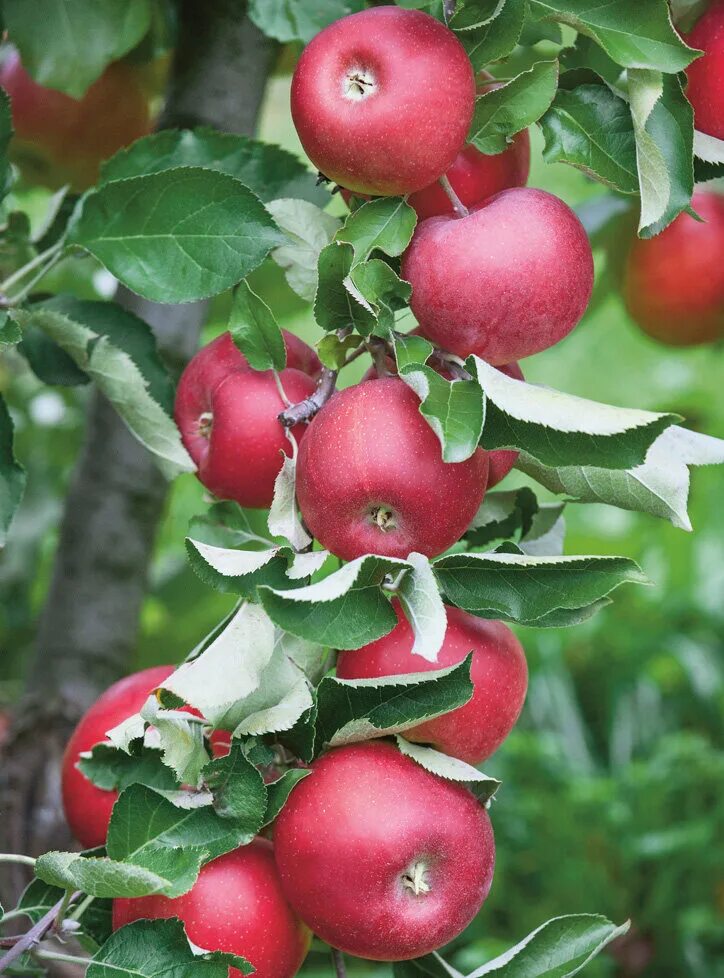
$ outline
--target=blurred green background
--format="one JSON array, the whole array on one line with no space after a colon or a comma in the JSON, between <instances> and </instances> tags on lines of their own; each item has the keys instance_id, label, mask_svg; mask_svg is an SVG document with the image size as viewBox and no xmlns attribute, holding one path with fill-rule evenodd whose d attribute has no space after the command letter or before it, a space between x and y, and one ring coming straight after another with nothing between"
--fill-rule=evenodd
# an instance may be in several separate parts
<instances>
[{"instance_id":1,"label":"blurred green background","mask_svg":"<svg viewBox=\"0 0 724 978\"><path fill-rule=\"evenodd\" d=\"M602 912L617 922L633 918L631 938L586 970L591 977L644 975L659 978L715 978L724 974L724 756L721 752L724 697L724 540L721 471L704 468L693 473L690 509L694 536L650 518L599 506L569 506L566 552L626 555L637 559L656 586L620 589L611 608L574 630L520 630L531 670L530 692L519 726L485 769L505 782L492 809L499 860L492 894L477 920L452 950L451 962L469 971L549 918L563 913ZM35 623L46 592L65 491L82 436L86 388L45 388L14 358L0 360L0 388L7 394L18 429L17 453L29 471L29 488L0 565L0 710L17 696L32 647ZM668 350L645 338L628 318L617 295L610 295L563 344L524 363L527 380L624 406L679 411L694 428L724 438L723 349ZM184 476L174 485L157 546L134 668L181 659L229 608L230 598L204 588L186 565L183 540L190 518L204 509L203 491L192 476ZM319 337L308 310L287 287L279 271L269 263L254 275L254 285L274 308L281 323L312 341ZM535 132L530 184L552 191L574 206L604 191L574 169L542 163L540 135ZM288 111L289 74L280 72L270 81L259 135L301 154ZM48 285L89 296L110 296L114 282L88 259L59 266ZM204 338L208 340L224 328L227 304L217 300ZM312 954L304 970L328 974L327 960ZM344 382L354 382L366 365L354 364ZM25 196L22 203L42 209L42 197ZM513 472L506 489L523 480Z\"/></svg>"}]
</instances>

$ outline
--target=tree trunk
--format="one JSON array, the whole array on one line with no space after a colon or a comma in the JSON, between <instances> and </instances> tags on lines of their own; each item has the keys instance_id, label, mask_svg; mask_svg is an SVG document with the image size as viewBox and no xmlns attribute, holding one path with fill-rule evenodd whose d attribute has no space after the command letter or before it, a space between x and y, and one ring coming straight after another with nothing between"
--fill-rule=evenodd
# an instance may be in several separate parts
<instances>
[{"instance_id":1,"label":"tree trunk","mask_svg":"<svg viewBox=\"0 0 724 978\"><path fill-rule=\"evenodd\" d=\"M51 584L38 629L36 653L2 763L0 850L32 854L72 845L60 810L59 777L61 753L76 720L101 691L128 669L137 636L139 615L157 528L168 488L150 454L131 436L108 402L95 391L89 401L86 437L67 498ZM274 52L273 46L245 16L242 0L181 0L180 31L166 105L158 128L204 125L240 133L253 132ZM178 371L195 350L208 307L204 302L179 306L157 305L119 288L118 301L152 324L167 363ZM22 867L3 867L0 898L10 907L27 879Z\"/></svg>"}]
</instances>

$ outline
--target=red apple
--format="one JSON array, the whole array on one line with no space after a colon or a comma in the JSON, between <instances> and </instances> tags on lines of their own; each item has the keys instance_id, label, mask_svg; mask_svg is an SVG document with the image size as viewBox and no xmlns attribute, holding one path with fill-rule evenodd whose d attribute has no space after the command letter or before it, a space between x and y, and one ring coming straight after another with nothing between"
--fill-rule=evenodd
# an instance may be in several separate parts
<instances>
[{"instance_id":1,"label":"red apple","mask_svg":"<svg viewBox=\"0 0 724 978\"><path fill-rule=\"evenodd\" d=\"M74 835L86 849L104 844L113 806L118 795L117 791L106 791L96 786L81 773L76 766L81 753L91 750L94 745L107 740L105 733L141 709L151 692L173 673L175 666L161 665L132 674L111 685L81 718L66 747L63 759L61 775L63 803L66 819Z\"/></svg>"},{"instance_id":2,"label":"red apple","mask_svg":"<svg viewBox=\"0 0 724 978\"><path fill-rule=\"evenodd\" d=\"M492 881L495 853L493 831L486 811L466 788L428 772L387 741L367 742L334 749L312 765L312 774L298 784L276 821L274 832L275 855L282 886L293 908L320 938L347 953L374 960L406 960L427 954L456 937L475 916L488 894Z\"/></svg>"},{"instance_id":3,"label":"red apple","mask_svg":"<svg viewBox=\"0 0 724 978\"><path fill-rule=\"evenodd\" d=\"M253 372L227 332L198 352L188 365L179 382L174 413L184 444L197 466L200 482L219 498L232 499L247 507L268 507L272 502L275 480L282 464L282 453L290 453L290 444L277 417L285 406L271 371ZM292 334L284 333L289 366L280 372L281 383L288 398L294 403L305 399L314 391L321 366L314 351ZM306 432L305 425L297 425L292 430L298 442Z\"/></svg>"},{"instance_id":4,"label":"red apple","mask_svg":"<svg viewBox=\"0 0 724 978\"><path fill-rule=\"evenodd\" d=\"M409 741L429 744L440 751L474 765L479 764L496 751L515 725L523 705L527 688L527 668L524 650L511 630L503 622L481 619L452 606L446 606L447 626L444 642L435 663L412 654L414 639L413 631L396 600L393 604L399 623L388 635L358 650L340 653L337 662L337 676L342 679L366 679L428 671L459 664L472 651L471 677L474 687L473 697L467 704L438 718L422 723L402 734Z\"/></svg>"},{"instance_id":5,"label":"red apple","mask_svg":"<svg viewBox=\"0 0 724 978\"><path fill-rule=\"evenodd\" d=\"M289 905L282 891L271 844L265 839L258 838L249 844L215 859L203 867L195 884L188 893L173 899L156 895L132 899L114 899L113 904L113 930L142 918L157 919L177 917L183 922L189 939L204 950L230 952L244 957L254 965L256 978L293 978L306 956L311 940L311 934ZM234 978L242 978L242 972L231 967L228 974Z\"/></svg>"},{"instance_id":6,"label":"red apple","mask_svg":"<svg viewBox=\"0 0 724 978\"><path fill-rule=\"evenodd\" d=\"M465 50L452 32L428 14L391 5L373 8L341 18L319 33L306 48L299 61L291 85L291 111L302 145L315 166L331 180L358 193L387 196L421 190L449 169L464 144L472 118L475 95L475 76Z\"/></svg>"},{"instance_id":7,"label":"red apple","mask_svg":"<svg viewBox=\"0 0 724 978\"><path fill-rule=\"evenodd\" d=\"M419 410L419 398L400 379L392 377L363 383L336 393L313 420L300 447L297 471L297 496L301 512L310 531L323 546L342 559L350 560L367 553L406 558L412 550L434 557L455 543L467 528L483 499L488 471L487 454L479 448L471 458L461 463L444 463L439 441Z\"/></svg>"},{"instance_id":8,"label":"red apple","mask_svg":"<svg viewBox=\"0 0 724 978\"><path fill-rule=\"evenodd\" d=\"M82 191L96 182L100 163L125 146L149 132L151 124L148 99L139 67L125 62L113 62L78 101L61 92L38 85L24 69L17 51L11 49L0 67L0 83L10 96L15 136L11 143L11 157L28 180L55 188L69 182L75 191Z\"/></svg>"},{"instance_id":9,"label":"red apple","mask_svg":"<svg viewBox=\"0 0 724 978\"><path fill-rule=\"evenodd\" d=\"M402 260L402 276L413 285L411 307L425 336L437 345L464 358L473 353L495 365L506 364L541 351L557 343L573 329L585 311L593 284L593 259L586 232L574 212L558 197L535 188L509 189L472 208L467 217L441 216L420 223Z\"/></svg>"},{"instance_id":10,"label":"red apple","mask_svg":"<svg viewBox=\"0 0 724 978\"><path fill-rule=\"evenodd\" d=\"M646 334L664 343L675 346L686 346L713 342L724 337L724 195L698 190L691 201L694 209L704 220L704 224L683 213L658 236L646 240L634 239L628 256L624 280L624 297L629 313Z\"/></svg>"},{"instance_id":11,"label":"red apple","mask_svg":"<svg viewBox=\"0 0 724 978\"><path fill-rule=\"evenodd\" d=\"M446 174L453 189L464 205L470 207L508 188L523 186L527 183L530 165L530 143L527 129L515 136L510 146L500 154L486 156L471 145L464 147ZM415 210L420 221L438 215L453 213L453 204L437 180L426 187L410 195L407 201ZM354 194L345 188L341 188L341 196L348 203L353 196L360 196L364 199L370 199L367 195Z\"/></svg>"},{"instance_id":12,"label":"red apple","mask_svg":"<svg viewBox=\"0 0 724 978\"><path fill-rule=\"evenodd\" d=\"M517 460L519 452L511 450L495 450L488 453L489 465L489 472L487 484L487 489L491 489L501 481L513 468ZM523 374L517 362L496 367L502 372L515 379L524 380ZM362 377L362 382L379 378L377 369L373 364ZM397 374L396 365L392 357L386 357L386 368L389 374ZM443 376L449 380L453 377L447 370L435 368ZM417 328L411 331L410 335L420 335L420 330Z\"/></svg>"},{"instance_id":13,"label":"red apple","mask_svg":"<svg viewBox=\"0 0 724 978\"><path fill-rule=\"evenodd\" d=\"M714 0L692 30L684 39L690 47L703 51L704 55L693 62L686 70L688 81L686 94L694 109L695 125L698 130L720 139L724 139L724 0Z\"/></svg>"},{"instance_id":14,"label":"red apple","mask_svg":"<svg viewBox=\"0 0 724 978\"><path fill-rule=\"evenodd\" d=\"M108 688L80 719L65 749L61 771L61 791L66 819L74 835L86 849L105 844L113 806L119 793L102 789L86 778L76 766L82 753L89 751L97 744L106 741L106 733L142 708L148 697L177 667L170 665L161 665L137 672L116 682ZM223 756L229 752L230 736L226 731L213 731L210 742L214 756ZM188 712L199 715L195 708L185 707Z\"/></svg>"}]
</instances>

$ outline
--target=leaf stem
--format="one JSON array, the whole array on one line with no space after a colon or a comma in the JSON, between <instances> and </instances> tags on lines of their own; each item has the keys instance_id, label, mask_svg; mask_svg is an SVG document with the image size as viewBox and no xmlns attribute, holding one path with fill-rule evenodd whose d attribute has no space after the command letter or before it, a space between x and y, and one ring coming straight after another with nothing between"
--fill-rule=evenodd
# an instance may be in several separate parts
<instances>
[{"instance_id":1,"label":"leaf stem","mask_svg":"<svg viewBox=\"0 0 724 978\"><path fill-rule=\"evenodd\" d=\"M69 920L79 920L88 907L93 903L96 897L92 895L86 895L82 902L78 904L78 905L68 917Z\"/></svg>"},{"instance_id":2,"label":"leaf stem","mask_svg":"<svg viewBox=\"0 0 724 978\"><path fill-rule=\"evenodd\" d=\"M13 306L19 304L34 288L49 271L61 260L62 256L60 252L56 252L42 269L13 297L6 297L6 305Z\"/></svg>"},{"instance_id":3,"label":"leaf stem","mask_svg":"<svg viewBox=\"0 0 724 978\"><path fill-rule=\"evenodd\" d=\"M28 273L51 257L53 257L61 251L64 245L64 241L62 238L49 248L38 254L30 261L18 269L0 284L0 292L5 293L10 286L23 279Z\"/></svg>"},{"instance_id":4,"label":"leaf stem","mask_svg":"<svg viewBox=\"0 0 724 978\"><path fill-rule=\"evenodd\" d=\"M16 854L0 853L0 863L6 862L19 863L33 867L36 861L35 858L26 855Z\"/></svg>"},{"instance_id":5,"label":"leaf stem","mask_svg":"<svg viewBox=\"0 0 724 978\"><path fill-rule=\"evenodd\" d=\"M36 949L34 953L36 957L47 960L57 961L87 966L91 963L91 959L78 956L55 952L42 949Z\"/></svg>"},{"instance_id":6,"label":"leaf stem","mask_svg":"<svg viewBox=\"0 0 724 978\"><path fill-rule=\"evenodd\" d=\"M469 210L462 202L450 183L446 175L442 175L439 179L439 183L452 204L454 211L458 217L465 217L469 216Z\"/></svg>"}]
</instances>

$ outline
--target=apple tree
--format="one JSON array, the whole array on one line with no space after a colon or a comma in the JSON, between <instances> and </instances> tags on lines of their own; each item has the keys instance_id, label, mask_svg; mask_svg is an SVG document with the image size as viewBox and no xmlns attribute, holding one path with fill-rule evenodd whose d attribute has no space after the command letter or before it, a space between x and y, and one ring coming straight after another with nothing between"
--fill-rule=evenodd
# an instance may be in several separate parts
<instances>
[{"instance_id":1,"label":"apple tree","mask_svg":"<svg viewBox=\"0 0 724 978\"><path fill-rule=\"evenodd\" d=\"M481 769L519 719L527 684L525 630L575 625L604 610L621 586L652 584L630 557L565 552L566 505L602 503L688 529L689 467L724 462L724 442L690 429L677 414L614 406L526 382L524 358L564 341L605 285L624 290L644 328L670 343L706 342L722 335L722 201L702 183L724 174L724 106L719 98L722 6L657 0L611 5L592 0L250 1L248 5L151 4L150 0L5 2L2 15L12 45L0 72L4 237L16 258L0 286L0 340L46 382L94 384L86 448L72 485L40 638L46 691L54 679L77 726L67 745L52 722L29 753L9 758L25 784L61 780L65 817L82 851L52 844L0 854L2 865L32 868L33 880L0 920L0 972L34 973L57 962L84 965L92 978L122 970L149 977L163 971L293 978L311 946L326 945L339 978L347 955L392 963L396 976L461 974L438 951L464 934L495 883L495 797L506 788ZM131 648L166 480L194 472L209 494L185 539L189 564L207 588L235 596L233 608L181 661L115 680ZM575 975L629 926L570 906L468 977ZM292 79L290 113L310 164L250 135L276 42L304 47ZM578 214L554 194L527 186L531 126L543 131L546 162L571 164L608 189ZM110 83L144 53L150 61L171 35L175 46L165 105L154 133L130 86ZM317 327L315 347L280 327L275 308L253 289L248 277L265 263L278 265ZM0 402L0 532L10 548L25 479L8 409ZM119 283L114 302L47 287L53 272L90 256ZM43 180L55 189L39 228L10 204L17 179ZM228 330L194 354L210 299L229 296ZM112 140L93 116L128 109ZM523 488L497 488L513 469L528 478ZM368 373L350 386L348 368L362 358ZM606 266L594 286L593 241ZM107 676L87 666L104 655Z\"/></svg>"}]
</instances>

